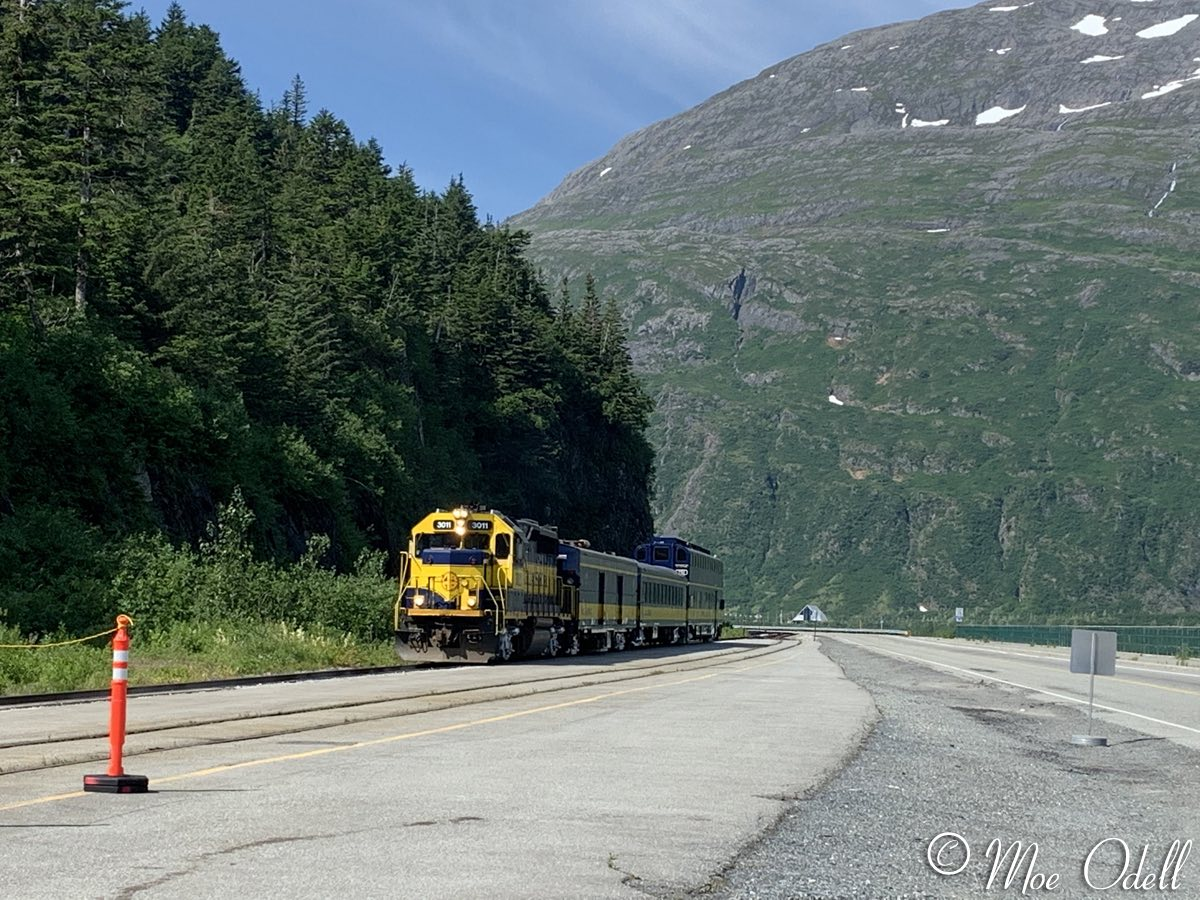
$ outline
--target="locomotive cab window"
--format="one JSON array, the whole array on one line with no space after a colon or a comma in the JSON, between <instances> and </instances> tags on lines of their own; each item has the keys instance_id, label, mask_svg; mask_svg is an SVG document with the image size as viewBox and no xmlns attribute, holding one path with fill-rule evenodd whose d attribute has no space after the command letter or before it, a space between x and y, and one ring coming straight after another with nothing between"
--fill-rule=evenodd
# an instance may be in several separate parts
<instances>
[{"instance_id":1,"label":"locomotive cab window","mask_svg":"<svg viewBox=\"0 0 1200 900\"><path fill-rule=\"evenodd\" d=\"M675 555L675 563L687 563L687 554L685 549L681 548L676 548Z\"/></svg>"},{"instance_id":2,"label":"locomotive cab window","mask_svg":"<svg viewBox=\"0 0 1200 900\"><path fill-rule=\"evenodd\" d=\"M657 562L662 562L669 561L669 548L662 546L655 546L653 549L653 559Z\"/></svg>"},{"instance_id":3,"label":"locomotive cab window","mask_svg":"<svg viewBox=\"0 0 1200 900\"><path fill-rule=\"evenodd\" d=\"M416 538L416 549L418 553L426 549L453 548L457 546L457 536L450 532L443 532L441 533L428 533L418 534Z\"/></svg>"},{"instance_id":4,"label":"locomotive cab window","mask_svg":"<svg viewBox=\"0 0 1200 900\"><path fill-rule=\"evenodd\" d=\"M511 540L509 534L497 534L495 540L495 557L500 560L505 560L509 558L511 547Z\"/></svg>"},{"instance_id":5,"label":"locomotive cab window","mask_svg":"<svg viewBox=\"0 0 1200 900\"><path fill-rule=\"evenodd\" d=\"M474 549L489 550L488 536L484 534L469 534L461 537L453 532L437 532L417 534L415 545L418 553L427 549Z\"/></svg>"}]
</instances>

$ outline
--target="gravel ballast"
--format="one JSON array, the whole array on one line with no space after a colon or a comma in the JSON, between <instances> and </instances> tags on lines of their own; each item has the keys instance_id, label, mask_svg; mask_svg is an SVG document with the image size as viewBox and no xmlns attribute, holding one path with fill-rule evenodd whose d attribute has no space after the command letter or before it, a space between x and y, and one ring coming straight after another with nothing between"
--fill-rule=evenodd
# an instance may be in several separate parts
<instances>
[{"instance_id":1,"label":"gravel ballast","mask_svg":"<svg viewBox=\"0 0 1200 900\"><path fill-rule=\"evenodd\" d=\"M1200 847L1175 868L1163 865L1174 843L1200 838L1200 754L1174 743L1106 723L1110 748L1072 746L1069 738L1085 729L1085 716L1077 709L1041 701L1027 692L968 680L826 639L822 650L873 696L882 717L854 762L828 782L795 803L777 825L735 861L711 887L712 896L735 898L909 898L1165 896L1200 899ZM959 874L937 875L929 859L931 841L947 832L963 838L971 849L968 862L956 837L943 837L934 847L942 850L941 867ZM1009 855L988 886L997 850L988 847L997 838ZM1006 888L1016 840L1023 842L1023 856ZM1090 887L1084 880L1084 865L1091 852ZM1129 868L1122 866L1126 854L1119 840L1129 847Z\"/></svg>"}]
</instances>

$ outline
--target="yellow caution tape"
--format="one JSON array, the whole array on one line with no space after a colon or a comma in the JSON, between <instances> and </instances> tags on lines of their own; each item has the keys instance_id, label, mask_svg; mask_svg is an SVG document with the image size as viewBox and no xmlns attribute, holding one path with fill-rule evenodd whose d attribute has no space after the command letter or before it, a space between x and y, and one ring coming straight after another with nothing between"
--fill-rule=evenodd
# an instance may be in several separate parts
<instances>
[{"instance_id":1,"label":"yellow caution tape","mask_svg":"<svg viewBox=\"0 0 1200 900\"><path fill-rule=\"evenodd\" d=\"M104 637L115 633L118 629L114 628L106 631L85 637L65 641L49 643L19 644L0 644L0 649L40 649L64 646L86 642L100 637Z\"/></svg>"}]
</instances>

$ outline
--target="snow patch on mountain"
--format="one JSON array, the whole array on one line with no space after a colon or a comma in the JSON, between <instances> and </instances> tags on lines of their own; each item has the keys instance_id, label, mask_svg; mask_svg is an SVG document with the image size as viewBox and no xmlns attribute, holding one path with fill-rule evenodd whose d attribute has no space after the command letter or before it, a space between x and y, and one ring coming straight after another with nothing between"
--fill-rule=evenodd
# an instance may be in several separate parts
<instances>
[{"instance_id":1,"label":"snow patch on mountain","mask_svg":"<svg viewBox=\"0 0 1200 900\"><path fill-rule=\"evenodd\" d=\"M1196 14L1188 14L1181 17L1161 23L1138 32L1137 37L1149 39L1170 36L1177 33L1200 16Z\"/></svg>"},{"instance_id":2,"label":"snow patch on mountain","mask_svg":"<svg viewBox=\"0 0 1200 900\"><path fill-rule=\"evenodd\" d=\"M1184 80L1169 82L1143 94L1141 99L1151 99L1163 96L1176 90L1183 86Z\"/></svg>"},{"instance_id":3,"label":"snow patch on mountain","mask_svg":"<svg viewBox=\"0 0 1200 900\"><path fill-rule=\"evenodd\" d=\"M1075 24L1070 28L1088 36L1099 36L1108 33L1108 29L1105 24L1107 18L1096 14L1089 14Z\"/></svg>"},{"instance_id":4,"label":"snow patch on mountain","mask_svg":"<svg viewBox=\"0 0 1200 900\"><path fill-rule=\"evenodd\" d=\"M1001 106L994 106L976 116L975 125L993 124L1023 112L1026 108L1026 104L1016 109L1008 109Z\"/></svg>"},{"instance_id":5,"label":"snow patch on mountain","mask_svg":"<svg viewBox=\"0 0 1200 900\"><path fill-rule=\"evenodd\" d=\"M1069 107L1064 104L1060 104L1059 109L1059 114L1068 114L1084 112L1105 107L1111 105L1111 101L1106 101L1101 103L1075 108Z\"/></svg>"}]
</instances>

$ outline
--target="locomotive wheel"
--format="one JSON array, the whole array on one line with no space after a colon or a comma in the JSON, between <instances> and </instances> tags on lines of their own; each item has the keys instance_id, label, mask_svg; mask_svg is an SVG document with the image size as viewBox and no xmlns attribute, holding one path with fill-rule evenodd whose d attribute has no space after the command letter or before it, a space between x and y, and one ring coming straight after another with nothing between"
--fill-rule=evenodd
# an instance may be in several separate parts
<instances>
[{"instance_id":1,"label":"locomotive wheel","mask_svg":"<svg viewBox=\"0 0 1200 900\"><path fill-rule=\"evenodd\" d=\"M562 652L564 656L577 656L581 651L580 639L578 633L572 633L563 647Z\"/></svg>"},{"instance_id":2,"label":"locomotive wheel","mask_svg":"<svg viewBox=\"0 0 1200 900\"><path fill-rule=\"evenodd\" d=\"M624 650L626 646L626 640L624 632L616 632L613 636L613 644L612 649L619 652Z\"/></svg>"}]
</instances>

